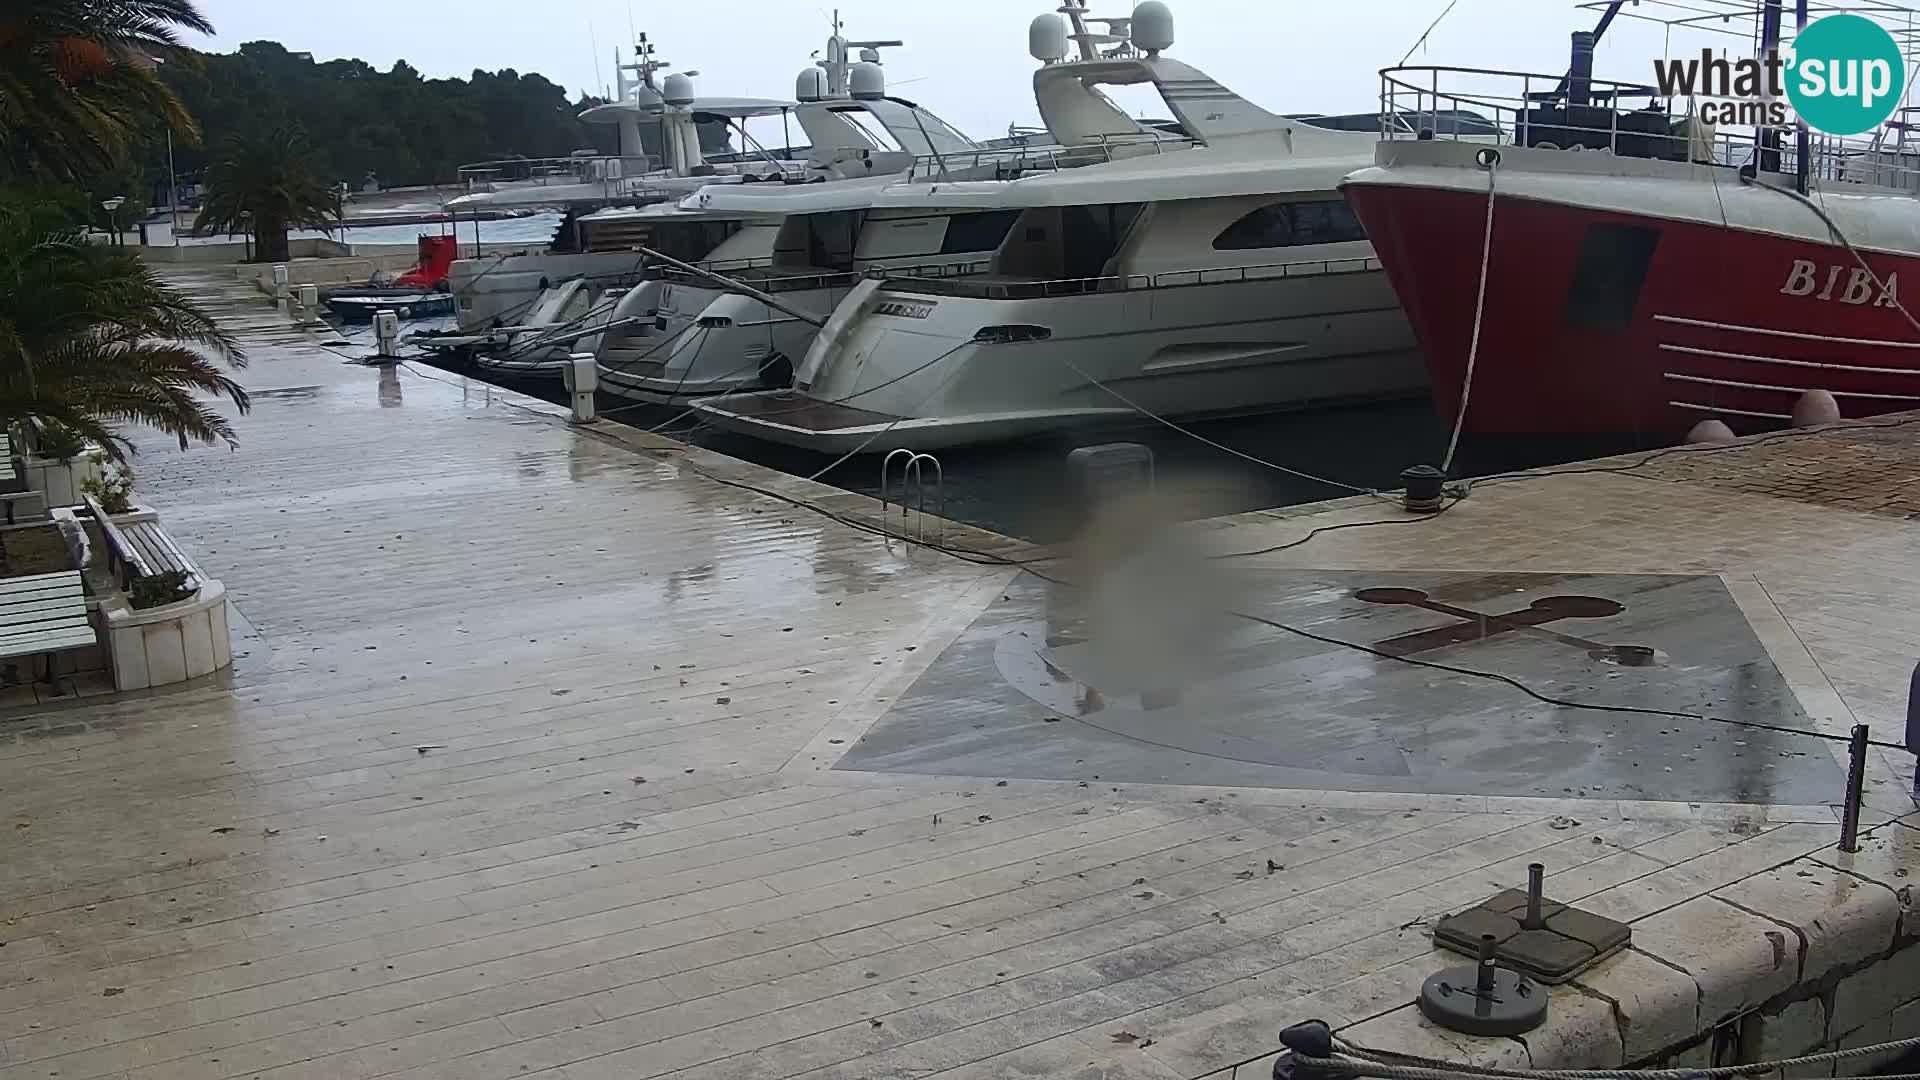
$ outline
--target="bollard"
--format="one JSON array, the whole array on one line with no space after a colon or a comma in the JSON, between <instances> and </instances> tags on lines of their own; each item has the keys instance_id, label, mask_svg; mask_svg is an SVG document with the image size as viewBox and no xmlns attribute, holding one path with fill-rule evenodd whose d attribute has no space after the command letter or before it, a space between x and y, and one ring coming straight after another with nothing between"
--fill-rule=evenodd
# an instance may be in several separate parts
<instances>
[{"instance_id":1,"label":"bollard","mask_svg":"<svg viewBox=\"0 0 1920 1080\"><path fill-rule=\"evenodd\" d=\"M562 369L563 381L570 394L573 420L578 423L592 422L596 416L594 396L597 386L597 367L594 353L574 353L569 356L568 362Z\"/></svg>"},{"instance_id":2,"label":"bollard","mask_svg":"<svg viewBox=\"0 0 1920 1080\"><path fill-rule=\"evenodd\" d=\"M1404 486L1404 506L1408 511L1418 513L1437 513L1444 508L1444 489L1445 476L1440 470L1429 465L1419 465L1404 469L1400 476Z\"/></svg>"},{"instance_id":3,"label":"bollard","mask_svg":"<svg viewBox=\"0 0 1920 1080\"><path fill-rule=\"evenodd\" d=\"M1852 728L1849 749L1849 766L1847 778L1845 801L1842 812L1842 832L1839 850L1849 853L1858 852L1858 831L1868 744L1868 725L1858 724Z\"/></svg>"},{"instance_id":4,"label":"bollard","mask_svg":"<svg viewBox=\"0 0 1920 1080\"><path fill-rule=\"evenodd\" d=\"M1288 1049L1275 1059L1272 1074L1274 1080L1326 1080L1331 1075L1324 1067L1307 1064L1298 1060L1299 1056L1327 1059L1332 1057L1334 1050L1330 1025L1320 1020L1310 1020L1287 1027L1280 1033L1279 1041Z\"/></svg>"},{"instance_id":5,"label":"bollard","mask_svg":"<svg viewBox=\"0 0 1920 1080\"><path fill-rule=\"evenodd\" d=\"M373 324L376 340L376 352L379 357L388 358L396 357L399 339L399 321L397 313L390 309L378 309L375 314Z\"/></svg>"}]
</instances>

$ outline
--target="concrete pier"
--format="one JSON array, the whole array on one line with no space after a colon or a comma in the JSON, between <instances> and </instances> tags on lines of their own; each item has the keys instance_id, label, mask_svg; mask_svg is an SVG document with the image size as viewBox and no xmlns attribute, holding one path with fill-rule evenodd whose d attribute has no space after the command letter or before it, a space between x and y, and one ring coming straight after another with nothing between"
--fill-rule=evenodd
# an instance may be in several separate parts
<instances>
[{"instance_id":1,"label":"concrete pier","mask_svg":"<svg viewBox=\"0 0 1920 1080\"><path fill-rule=\"evenodd\" d=\"M1898 743L1920 637L1920 542L1907 478L1920 468L1920 425L1856 429L1483 485L1447 512L1415 524L1349 528L1240 560L1246 612L1331 641L1246 622L1221 643L1210 678L1173 695L1108 682L1079 611L1054 586L997 561L1045 554L957 525L942 534L966 559L876 535L873 500L737 462L425 368L365 367L320 346L229 274L180 270L173 279L219 309L254 354L240 449L177 454L153 437L138 461L140 495L229 594L236 613L233 671L171 691L13 705L0 714L0 1080L850 1078L1264 1076L1281 1026L1319 1016L1360 1045L1448 1058L1561 1067L1748 1059L1920 1034L1920 958L1908 874L1920 866L1910 755L1872 752L1860 852L1837 852L1845 747L1725 719L1842 736L1857 722ZM1525 879L1541 861L1548 897L1632 924L1633 947L1554 992L1548 1025L1520 1039L1474 1040L1433 1029L1410 1004L1423 977L1461 959L1433 950L1431 923ZM1211 539L1234 553L1286 545L1321 527L1410 516L1375 499L1223 519ZM1514 677L1546 696L1715 719L1555 707L1486 678L1401 663L1399 656Z\"/></svg>"}]
</instances>

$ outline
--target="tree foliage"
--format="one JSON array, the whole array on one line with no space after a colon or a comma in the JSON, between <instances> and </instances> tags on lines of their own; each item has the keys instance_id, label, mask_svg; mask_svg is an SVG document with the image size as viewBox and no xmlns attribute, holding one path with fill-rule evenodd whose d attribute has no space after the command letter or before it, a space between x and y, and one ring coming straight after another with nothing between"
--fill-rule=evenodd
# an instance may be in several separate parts
<instances>
[{"instance_id":1,"label":"tree foliage","mask_svg":"<svg viewBox=\"0 0 1920 1080\"><path fill-rule=\"evenodd\" d=\"M243 367L246 357L234 338L184 296L162 283L134 254L85 242L64 223L56 207L0 203L0 424L56 425L96 442L117 458L129 447L117 428L126 423L146 424L176 437L180 444L235 442L230 422L201 398L203 394L225 397L243 412L250 406L246 392L222 369Z\"/></svg>"},{"instance_id":2,"label":"tree foliage","mask_svg":"<svg viewBox=\"0 0 1920 1080\"><path fill-rule=\"evenodd\" d=\"M427 79L403 60L384 73L357 59L318 62L272 41L246 42L234 53L197 55L195 63L169 66L161 76L203 126L207 150L177 148L177 167L187 176L206 166L226 136L254 129L267 121L296 126L307 134L310 171L329 183L344 181L357 189L371 175L384 187L455 182L459 165L516 157L561 157L583 149L614 153L615 130L608 125L582 123L576 114L599 99L569 100L565 89L536 73L474 71L468 79ZM651 125L643 125L643 137L652 137ZM715 144L724 146L724 128Z\"/></svg>"},{"instance_id":3,"label":"tree foliage","mask_svg":"<svg viewBox=\"0 0 1920 1080\"><path fill-rule=\"evenodd\" d=\"M289 257L288 234L292 228L329 229L340 221L342 211L337 189L317 178L307 165L312 155L304 133L297 128L282 126L233 135L225 139L205 175L207 193L195 227L251 235L256 259L263 261L284 261Z\"/></svg>"},{"instance_id":4,"label":"tree foliage","mask_svg":"<svg viewBox=\"0 0 1920 1080\"><path fill-rule=\"evenodd\" d=\"M211 28L192 0L8 0L0 9L0 183L75 182L83 183L125 162L135 149L169 128L189 138L196 128L182 105L157 72L162 63L182 57L176 31L184 28L210 34Z\"/></svg>"}]
</instances>

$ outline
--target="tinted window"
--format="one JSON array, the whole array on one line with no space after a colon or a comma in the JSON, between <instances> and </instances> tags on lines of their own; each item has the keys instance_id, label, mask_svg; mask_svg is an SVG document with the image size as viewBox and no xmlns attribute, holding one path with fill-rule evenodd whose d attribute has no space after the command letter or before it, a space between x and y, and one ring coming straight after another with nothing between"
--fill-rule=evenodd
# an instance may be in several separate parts
<instances>
[{"instance_id":1,"label":"tinted window","mask_svg":"<svg viewBox=\"0 0 1920 1080\"><path fill-rule=\"evenodd\" d=\"M940 254L950 254L976 252L990 252L997 249L1019 215L1018 209L967 214L956 214L949 219Z\"/></svg>"},{"instance_id":2,"label":"tinted window","mask_svg":"<svg viewBox=\"0 0 1920 1080\"><path fill-rule=\"evenodd\" d=\"M1570 326L1592 329L1623 330L1630 326L1660 235L1658 230L1637 226L1602 224L1592 226L1583 238L1576 261L1574 277L1567 295L1564 318Z\"/></svg>"},{"instance_id":3,"label":"tinted window","mask_svg":"<svg viewBox=\"0 0 1920 1080\"><path fill-rule=\"evenodd\" d=\"M1279 203L1260 208L1246 215L1225 229L1212 243L1215 250L1242 250L1325 244L1365 240L1366 236L1358 220L1344 202L1336 200L1301 203Z\"/></svg>"}]
</instances>

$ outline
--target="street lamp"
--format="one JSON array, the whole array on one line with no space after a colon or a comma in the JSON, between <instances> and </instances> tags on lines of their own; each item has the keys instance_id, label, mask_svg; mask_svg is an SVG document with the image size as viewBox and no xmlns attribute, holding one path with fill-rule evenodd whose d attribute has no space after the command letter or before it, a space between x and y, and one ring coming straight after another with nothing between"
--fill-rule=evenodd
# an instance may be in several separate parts
<instances>
[{"instance_id":1,"label":"street lamp","mask_svg":"<svg viewBox=\"0 0 1920 1080\"><path fill-rule=\"evenodd\" d=\"M122 238L117 223L117 211L127 200L123 197L113 197L102 202L101 206L108 214L113 246L122 246Z\"/></svg>"}]
</instances>

